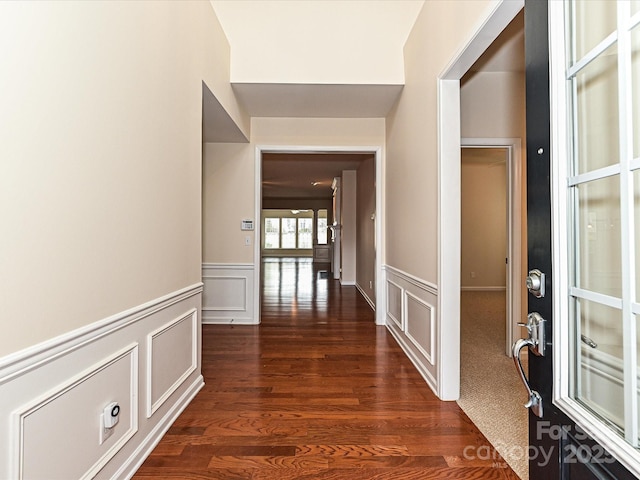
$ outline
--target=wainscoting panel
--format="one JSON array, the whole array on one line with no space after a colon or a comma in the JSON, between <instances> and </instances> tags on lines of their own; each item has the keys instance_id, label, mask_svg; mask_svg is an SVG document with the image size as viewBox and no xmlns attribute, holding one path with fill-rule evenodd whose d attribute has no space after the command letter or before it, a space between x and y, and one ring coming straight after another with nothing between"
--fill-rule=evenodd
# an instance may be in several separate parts
<instances>
[{"instance_id":1,"label":"wainscoting panel","mask_svg":"<svg viewBox=\"0 0 640 480\"><path fill-rule=\"evenodd\" d=\"M255 272L253 264L219 264L207 263L202 265L202 275L204 287L202 314L202 322L208 324L257 324L259 319L254 319L254 278Z\"/></svg>"},{"instance_id":2,"label":"wainscoting panel","mask_svg":"<svg viewBox=\"0 0 640 480\"><path fill-rule=\"evenodd\" d=\"M18 436L18 470L16 478L24 479L49 478L52 472L65 472L69 478L92 478L100 469L137 432L138 410L135 401L137 397L138 347L134 344L123 352L93 366L80 376L64 384L16 413ZM113 433L105 442L109 449L99 449L100 425L100 406L115 400L121 407L120 420L113 429Z\"/></svg>"},{"instance_id":3,"label":"wainscoting panel","mask_svg":"<svg viewBox=\"0 0 640 480\"><path fill-rule=\"evenodd\" d=\"M148 369L147 418L151 416L184 382L197 368L198 338L198 322L197 310L193 309L185 315L174 320L150 334L147 339Z\"/></svg>"},{"instance_id":4,"label":"wainscoting panel","mask_svg":"<svg viewBox=\"0 0 640 480\"><path fill-rule=\"evenodd\" d=\"M203 385L200 362L201 343L199 314L201 303L202 285L198 283L28 349L0 359L0 478L25 479L128 478L132 475L162 436ZM111 401L120 404L119 422L104 436L100 414ZM150 404L154 407L152 415L147 419Z\"/></svg>"},{"instance_id":5,"label":"wainscoting panel","mask_svg":"<svg viewBox=\"0 0 640 480\"><path fill-rule=\"evenodd\" d=\"M403 316L403 309L402 305L403 295L403 289L398 285L389 279L387 282L387 318L391 320L400 331L404 331L404 326L402 322Z\"/></svg>"},{"instance_id":6,"label":"wainscoting panel","mask_svg":"<svg viewBox=\"0 0 640 480\"><path fill-rule=\"evenodd\" d=\"M407 326L405 332L408 338L426 359L430 365L434 365L433 355L435 351L436 330L435 325L435 309L433 306L419 298L409 292L405 291L407 318Z\"/></svg>"},{"instance_id":7,"label":"wainscoting panel","mask_svg":"<svg viewBox=\"0 0 640 480\"><path fill-rule=\"evenodd\" d=\"M436 286L390 266L385 266L384 271L387 299L386 325L404 351L434 391L438 392L438 344L437 306L438 295Z\"/></svg>"}]
</instances>

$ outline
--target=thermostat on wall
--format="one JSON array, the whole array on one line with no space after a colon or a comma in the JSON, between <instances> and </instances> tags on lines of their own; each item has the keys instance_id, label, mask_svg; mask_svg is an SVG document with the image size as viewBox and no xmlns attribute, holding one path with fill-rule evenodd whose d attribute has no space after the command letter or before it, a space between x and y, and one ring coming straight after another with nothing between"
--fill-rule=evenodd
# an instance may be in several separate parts
<instances>
[{"instance_id":1,"label":"thermostat on wall","mask_svg":"<svg viewBox=\"0 0 640 480\"><path fill-rule=\"evenodd\" d=\"M241 230L246 231L250 231L254 230L254 225L253 220L243 219L241 225Z\"/></svg>"}]
</instances>

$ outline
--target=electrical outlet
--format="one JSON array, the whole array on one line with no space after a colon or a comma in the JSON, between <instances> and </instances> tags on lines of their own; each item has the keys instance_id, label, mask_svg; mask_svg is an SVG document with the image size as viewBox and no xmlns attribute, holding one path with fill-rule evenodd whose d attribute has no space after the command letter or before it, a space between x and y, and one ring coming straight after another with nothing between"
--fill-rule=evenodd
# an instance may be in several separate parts
<instances>
[{"instance_id":1,"label":"electrical outlet","mask_svg":"<svg viewBox=\"0 0 640 480\"><path fill-rule=\"evenodd\" d=\"M470 273L471 278L476 278L476 272L473 271L471 272Z\"/></svg>"},{"instance_id":2,"label":"electrical outlet","mask_svg":"<svg viewBox=\"0 0 640 480\"><path fill-rule=\"evenodd\" d=\"M100 426L99 431L100 429L99 438L99 444L102 445L109 437L113 435L114 432L114 428L107 428L105 427L105 423L104 414L100 414Z\"/></svg>"}]
</instances>

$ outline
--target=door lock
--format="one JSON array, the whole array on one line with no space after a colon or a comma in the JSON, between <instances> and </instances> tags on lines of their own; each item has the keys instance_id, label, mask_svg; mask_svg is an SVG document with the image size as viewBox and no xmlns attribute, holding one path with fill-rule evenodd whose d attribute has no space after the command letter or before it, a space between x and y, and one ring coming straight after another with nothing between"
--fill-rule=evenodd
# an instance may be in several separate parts
<instances>
[{"instance_id":1,"label":"door lock","mask_svg":"<svg viewBox=\"0 0 640 480\"><path fill-rule=\"evenodd\" d=\"M545 274L538 269L534 269L529 272L526 278L526 286L528 290L531 294L537 298L541 298L545 296Z\"/></svg>"}]
</instances>

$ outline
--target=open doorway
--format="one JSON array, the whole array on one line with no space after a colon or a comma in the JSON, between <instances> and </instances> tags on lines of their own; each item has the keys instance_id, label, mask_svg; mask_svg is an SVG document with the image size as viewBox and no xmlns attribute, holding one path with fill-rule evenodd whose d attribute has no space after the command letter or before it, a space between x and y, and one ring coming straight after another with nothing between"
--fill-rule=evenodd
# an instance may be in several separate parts
<instances>
[{"instance_id":1,"label":"open doorway","mask_svg":"<svg viewBox=\"0 0 640 480\"><path fill-rule=\"evenodd\" d=\"M524 290L521 280L524 265L523 224L523 203L524 205L522 143L521 138L462 138L461 143L461 188L464 214L465 193L469 206L468 219L461 218L462 233L461 264L461 289L486 291L493 290L505 290L505 317L501 334L505 355L511 357L511 347L521 334L518 324L524 314L522 299ZM464 177L465 170L474 173L467 176L467 186ZM465 247L465 243L475 248L471 250ZM474 221L477 228L472 228Z\"/></svg>"},{"instance_id":2,"label":"open doorway","mask_svg":"<svg viewBox=\"0 0 640 480\"><path fill-rule=\"evenodd\" d=\"M459 405L492 443L521 478L527 478L526 458L522 455L509 455L515 448L524 452L528 443L527 412L522 407L520 381L505 350L505 344L511 346L512 329L510 325L513 303L512 291L519 286L513 284L513 267L518 265L518 261L511 261L514 244L512 214L515 210L512 200L513 180L511 176L513 161L510 148L498 146L477 146L461 148L461 277L460 310L461 368Z\"/></svg>"},{"instance_id":3,"label":"open doorway","mask_svg":"<svg viewBox=\"0 0 640 480\"><path fill-rule=\"evenodd\" d=\"M380 244L382 230L378 208L381 191L379 178L381 155L380 149L278 147L274 149L259 148L256 154L256 170L259 180L256 184L256 219L256 249L257 267L262 270L267 260L274 258L295 258L301 261L330 264L331 276L339 281L341 285L354 285L362 295L380 316L377 278L382 267L375 248ZM285 246L283 234L285 222L291 232L299 232L302 217L310 218L311 240L300 247L299 237L297 248L291 248L296 242L289 240ZM259 304L260 289L256 288L256 303ZM292 239L296 236L290 233Z\"/></svg>"}]
</instances>

